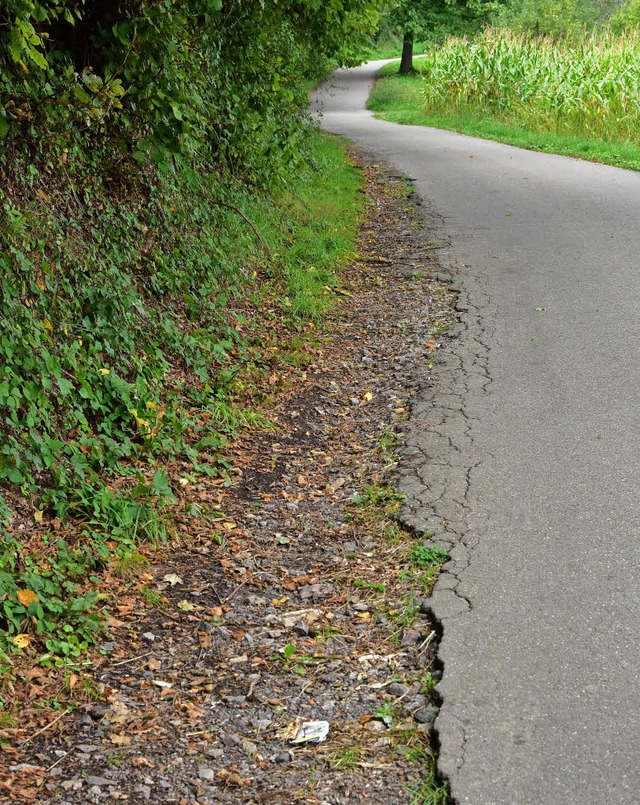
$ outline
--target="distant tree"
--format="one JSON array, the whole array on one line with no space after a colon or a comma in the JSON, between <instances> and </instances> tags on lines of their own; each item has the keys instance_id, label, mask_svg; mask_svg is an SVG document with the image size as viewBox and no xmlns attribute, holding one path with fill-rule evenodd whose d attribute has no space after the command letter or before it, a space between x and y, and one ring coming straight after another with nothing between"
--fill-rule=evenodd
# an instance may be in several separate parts
<instances>
[{"instance_id":1,"label":"distant tree","mask_svg":"<svg viewBox=\"0 0 640 805\"><path fill-rule=\"evenodd\" d=\"M489 11L495 8L500 3L481 0L396 0L385 16L384 23L388 30L393 31L402 37L402 50L400 73L404 74L413 72L413 55L414 43L420 39L436 41L450 35L470 33L478 29L487 18Z\"/></svg>"}]
</instances>

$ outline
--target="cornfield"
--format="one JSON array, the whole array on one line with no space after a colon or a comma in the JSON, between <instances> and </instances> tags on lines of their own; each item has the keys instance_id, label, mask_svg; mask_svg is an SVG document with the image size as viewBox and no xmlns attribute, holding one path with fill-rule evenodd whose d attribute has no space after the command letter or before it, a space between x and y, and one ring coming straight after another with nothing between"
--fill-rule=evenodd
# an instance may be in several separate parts
<instances>
[{"instance_id":1,"label":"cornfield","mask_svg":"<svg viewBox=\"0 0 640 805\"><path fill-rule=\"evenodd\" d=\"M471 111L536 130L593 137L605 140L623 140L640 142L640 37L633 35L616 36L612 34L590 37L580 42L560 42L544 38L533 38L508 32L488 31L472 40L452 38L429 53L422 64L425 104L429 112L444 113Z\"/></svg>"}]
</instances>

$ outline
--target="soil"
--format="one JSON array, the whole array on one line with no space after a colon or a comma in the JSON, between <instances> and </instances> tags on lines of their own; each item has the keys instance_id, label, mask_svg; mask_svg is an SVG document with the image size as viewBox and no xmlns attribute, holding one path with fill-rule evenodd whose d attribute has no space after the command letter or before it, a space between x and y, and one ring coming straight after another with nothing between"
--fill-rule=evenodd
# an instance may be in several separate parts
<instances>
[{"instance_id":1,"label":"soil","mask_svg":"<svg viewBox=\"0 0 640 805\"><path fill-rule=\"evenodd\" d=\"M336 308L318 341L303 357L296 379L269 414L278 428L255 433L238 444L232 482L195 478L188 494L210 516L185 520L181 541L153 552L150 562L125 585L110 624L111 635L83 673L74 673L64 682L80 704L71 711L30 709L30 721L4 730L6 744L0 757L0 800L9 802L72 805L116 801L136 803L398 803L424 801L417 792L431 774L434 745L431 726L437 712L437 631L429 619L427 597L434 573L417 566L415 548L422 541L397 523L398 496L393 493L394 449L418 386L427 383L447 326L455 321L455 296L440 276L435 245L429 241L429 213L402 178L363 153L352 154L365 175L366 210L356 259L343 275ZM47 670L34 668L15 684L15 694L35 704L46 689ZM293 743L303 722L329 722L325 741Z\"/></svg>"}]
</instances>

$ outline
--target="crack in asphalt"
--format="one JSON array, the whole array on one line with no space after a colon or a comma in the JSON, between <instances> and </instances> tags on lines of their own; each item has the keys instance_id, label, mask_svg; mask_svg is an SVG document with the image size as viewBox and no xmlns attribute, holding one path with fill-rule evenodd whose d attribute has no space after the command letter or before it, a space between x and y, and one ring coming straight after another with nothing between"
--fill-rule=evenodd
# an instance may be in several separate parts
<instances>
[{"instance_id":1,"label":"crack in asphalt","mask_svg":"<svg viewBox=\"0 0 640 805\"><path fill-rule=\"evenodd\" d=\"M421 382L413 402L402 448L398 479L398 490L405 498L399 517L403 526L423 538L425 546L437 546L447 550L450 558L442 567L426 608L430 618L440 635L444 635L448 623L473 611L473 600L463 591L461 575L470 564L472 553L481 537L469 530L468 519L475 475L494 457L489 454L478 455L474 429L479 421L468 411L468 400L472 394L489 395L493 381L489 370L490 338L487 310L488 302L478 277L474 277L474 300L470 299L464 282L457 278L470 267L455 265L437 274L436 278L446 283L457 296L454 308L458 316L458 324L451 328L435 365L426 373L418 371ZM465 763L467 736L466 729L440 692L440 711L433 728L438 748L446 731L449 768L445 768L438 762L437 770L441 779L447 779L451 771L459 771ZM433 229L435 217L431 211L428 225ZM450 255L444 250L441 257L447 259ZM440 216L438 223L444 227L444 221Z\"/></svg>"}]
</instances>

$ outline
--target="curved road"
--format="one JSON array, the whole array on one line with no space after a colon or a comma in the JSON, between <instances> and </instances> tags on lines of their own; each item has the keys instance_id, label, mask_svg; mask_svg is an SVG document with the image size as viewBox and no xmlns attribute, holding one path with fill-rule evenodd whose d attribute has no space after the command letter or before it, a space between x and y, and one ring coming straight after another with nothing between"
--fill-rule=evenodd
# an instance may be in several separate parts
<instances>
[{"instance_id":1,"label":"curved road","mask_svg":"<svg viewBox=\"0 0 640 805\"><path fill-rule=\"evenodd\" d=\"M413 178L437 241L450 244L437 253L461 290L462 332L436 372L436 386L414 405L402 480L408 522L451 548L452 560L438 581L432 605L445 630L439 651L446 668L439 687L444 703L436 723L441 743L440 768L450 779L454 800L473 805L610 805L640 801L640 173L537 153L432 129L400 126L375 120L363 109L378 63L338 73L314 97L326 129L343 134Z\"/></svg>"}]
</instances>

